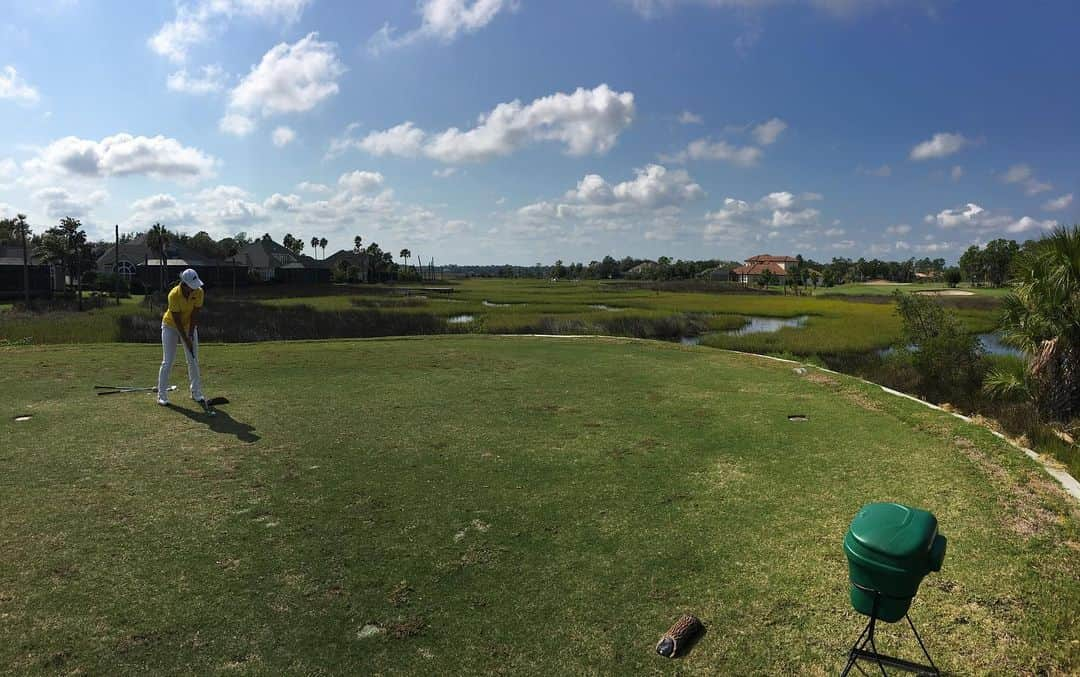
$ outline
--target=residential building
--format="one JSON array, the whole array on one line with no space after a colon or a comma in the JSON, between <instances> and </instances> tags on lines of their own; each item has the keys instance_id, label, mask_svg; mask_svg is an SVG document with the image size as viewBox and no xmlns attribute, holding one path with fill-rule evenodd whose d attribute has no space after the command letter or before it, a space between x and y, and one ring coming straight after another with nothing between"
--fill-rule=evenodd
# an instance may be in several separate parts
<instances>
[{"instance_id":1,"label":"residential building","mask_svg":"<svg viewBox=\"0 0 1080 677\"><path fill-rule=\"evenodd\" d=\"M231 285L235 276L236 284L246 284L248 278L247 267L241 263L209 257L177 242L166 242L164 264L161 260L160 252L155 251L149 246L147 234L142 234L127 242L109 246L97 260L96 269L100 274L108 274L116 271L129 285L137 280L149 288L158 288L162 276L161 265L166 267L165 276L167 286L179 278L180 273L187 268L194 268L205 283L215 286Z\"/></svg>"},{"instance_id":2,"label":"residential building","mask_svg":"<svg viewBox=\"0 0 1080 677\"><path fill-rule=\"evenodd\" d=\"M798 259L790 256L775 256L767 254L752 256L745 260L745 265L732 269L735 281L745 284L755 284L765 271L770 271L782 285L786 279L793 264L797 263Z\"/></svg>"},{"instance_id":3,"label":"residential building","mask_svg":"<svg viewBox=\"0 0 1080 677\"><path fill-rule=\"evenodd\" d=\"M0 245L0 299L16 300L23 297L24 291L23 250L21 245ZM36 256L31 247L28 252L30 292L32 297L50 296L54 290L63 290L65 278L61 267L49 263Z\"/></svg>"},{"instance_id":4,"label":"residential building","mask_svg":"<svg viewBox=\"0 0 1080 677\"><path fill-rule=\"evenodd\" d=\"M329 268L324 261L317 261L309 257L297 254L274 241L267 234L240 249L236 256L227 261L234 261L248 268L253 276L265 282L274 281L300 284L330 282L331 277Z\"/></svg>"}]
</instances>

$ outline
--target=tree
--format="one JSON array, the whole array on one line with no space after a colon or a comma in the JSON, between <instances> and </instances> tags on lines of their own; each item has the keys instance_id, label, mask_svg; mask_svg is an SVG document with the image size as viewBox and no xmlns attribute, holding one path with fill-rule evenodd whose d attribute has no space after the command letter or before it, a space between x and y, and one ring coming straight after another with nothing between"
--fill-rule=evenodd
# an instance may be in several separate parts
<instances>
[{"instance_id":1,"label":"tree","mask_svg":"<svg viewBox=\"0 0 1080 677\"><path fill-rule=\"evenodd\" d=\"M28 309L30 305L29 274L29 262L27 241L31 234L31 230L26 220L26 215L19 213L16 217L0 220L0 243L7 241L20 243L22 249L24 301Z\"/></svg>"},{"instance_id":2,"label":"tree","mask_svg":"<svg viewBox=\"0 0 1080 677\"><path fill-rule=\"evenodd\" d=\"M1041 418L1057 421L1067 421L1080 414L1080 226L1058 229L1018 255L1016 263L1013 290L1004 300L1000 331L1003 343L1024 351L1030 355L1025 372L1019 375L998 369L991 372L984 384L984 389L991 394L1001 396L1023 391L1031 398Z\"/></svg>"},{"instance_id":3,"label":"tree","mask_svg":"<svg viewBox=\"0 0 1080 677\"><path fill-rule=\"evenodd\" d=\"M233 236L233 240L238 248L242 248L251 243L252 241L246 232L241 231Z\"/></svg>"},{"instance_id":4,"label":"tree","mask_svg":"<svg viewBox=\"0 0 1080 677\"><path fill-rule=\"evenodd\" d=\"M294 237L291 233L287 233L283 238L282 245L298 256L304 248L305 244L302 240Z\"/></svg>"},{"instance_id":5,"label":"tree","mask_svg":"<svg viewBox=\"0 0 1080 677\"><path fill-rule=\"evenodd\" d=\"M991 241L986 245L982 254L982 258L987 278L994 287L1001 287L1008 278L1012 262L1021 249L1015 241L998 238Z\"/></svg>"},{"instance_id":6,"label":"tree","mask_svg":"<svg viewBox=\"0 0 1080 677\"><path fill-rule=\"evenodd\" d=\"M766 269L759 275L758 284L767 290L771 286L776 283L776 276L770 269Z\"/></svg>"},{"instance_id":7,"label":"tree","mask_svg":"<svg viewBox=\"0 0 1080 677\"><path fill-rule=\"evenodd\" d=\"M911 350L902 350L908 353L920 379L920 391L930 399L949 400L967 395L975 389L982 378L981 367L982 347L977 337L969 333L957 315L929 297L915 294L905 294L898 290L893 293L897 310L903 322L903 339L906 346L911 346Z\"/></svg>"},{"instance_id":8,"label":"tree","mask_svg":"<svg viewBox=\"0 0 1080 677\"><path fill-rule=\"evenodd\" d=\"M325 253L326 245L328 244L328 240L324 237L323 237L319 239L319 244L323 251L323 258L325 259L326 255Z\"/></svg>"},{"instance_id":9,"label":"tree","mask_svg":"<svg viewBox=\"0 0 1080 677\"><path fill-rule=\"evenodd\" d=\"M963 276L970 281L972 285L978 285L983 278L984 270L984 263L982 253L977 245L972 245L961 256L958 263Z\"/></svg>"},{"instance_id":10,"label":"tree","mask_svg":"<svg viewBox=\"0 0 1080 677\"><path fill-rule=\"evenodd\" d=\"M944 274L944 278L949 287L956 288L963 278L960 268L956 267L950 267L945 270Z\"/></svg>"},{"instance_id":11,"label":"tree","mask_svg":"<svg viewBox=\"0 0 1080 677\"><path fill-rule=\"evenodd\" d=\"M317 236L313 236L310 241L311 248L317 257L317 251L319 244L320 240Z\"/></svg>"},{"instance_id":12,"label":"tree","mask_svg":"<svg viewBox=\"0 0 1080 677\"><path fill-rule=\"evenodd\" d=\"M240 247L239 247L234 238L227 238L220 243L224 247L226 255L231 262L232 274L232 291L234 297L236 294L236 258L238 255Z\"/></svg>"},{"instance_id":13,"label":"tree","mask_svg":"<svg viewBox=\"0 0 1080 677\"><path fill-rule=\"evenodd\" d=\"M78 309L82 311L82 287L81 270L83 260L89 256L86 234L82 229L80 220L65 216L58 225L47 230L40 241L38 248L38 254L47 260L59 263L70 275L75 280L77 289Z\"/></svg>"},{"instance_id":14,"label":"tree","mask_svg":"<svg viewBox=\"0 0 1080 677\"><path fill-rule=\"evenodd\" d=\"M171 238L171 235L164 225L158 223L154 223L147 235L147 241L148 247L158 255L159 267L159 274L160 290L164 293L166 284L167 252L167 246Z\"/></svg>"},{"instance_id":15,"label":"tree","mask_svg":"<svg viewBox=\"0 0 1080 677\"><path fill-rule=\"evenodd\" d=\"M354 253L360 253L363 251L362 242L362 237L358 235L354 237Z\"/></svg>"},{"instance_id":16,"label":"tree","mask_svg":"<svg viewBox=\"0 0 1080 677\"><path fill-rule=\"evenodd\" d=\"M408 261L411 256L410 249L404 248L400 251L399 255L405 262L405 266L408 267Z\"/></svg>"}]
</instances>

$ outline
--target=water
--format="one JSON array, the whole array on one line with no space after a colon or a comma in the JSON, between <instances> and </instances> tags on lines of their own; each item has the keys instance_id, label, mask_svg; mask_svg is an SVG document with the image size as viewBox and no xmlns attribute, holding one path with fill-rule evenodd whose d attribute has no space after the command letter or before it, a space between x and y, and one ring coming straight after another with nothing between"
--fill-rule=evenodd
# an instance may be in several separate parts
<instances>
[{"instance_id":1,"label":"water","mask_svg":"<svg viewBox=\"0 0 1080 677\"><path fill-rule=\"evenodd\" d=\"M809 318L804 315L791 318L781 318L758 316L747 316L748 323L742 327L724 332L729 335L739 336L758 333L772 333L786 327L795 328L803 326Z\"/></svg>"},{"instance_id":2,"label":"water","mask_svg":"<svg viewBox=\"0 0 1080 677\"><path fill-rule=\"evenodd\" d=\"M611 312L616 312L624 310L623 308L611 307L601 304L593 304L588 307L598 310L601 310Z\"/></svg>"},{"instance_id":3,"label":"water","mask_svg":"<svg viewBox=\"0 0 1080 677\"><path fill-rule=\"evenodd\" d=\"M1019 357L1026 357L1025 353L1009 346L1004 345L1001 341L1000 336L996 333L988 333L978 334L977 337L980 341L986 354L993 355L1009 355ZM887 357L891 355L896 351L895 347L891 346L886 348L878 349L877 353L883 357ZM908 350L917 350L917 346L909 345Z\"/></svg>"},{"instance_id":4,"label":"water","mask_svg":"<svg viewBox=\"0 0 1080 677\"><path fill-rule=\"evenodd\" d=\"M682 345L690 346L699 345L702 340L702 336L684 336L679 339Z\"/></svg>"},{"instance_id":5,"label":"water","mask_svg":"<svg viewBox=\"0 0 1080 677\"><path fill-rule=\"evenodd\" d=\"M474 319L474 315L465 314L448 317L446 321L449 324L463 324L473 322L475 318Z\"/></svg>"},{"instance_id":6,"label":"water","mask_svg":"<svg viewBox=\"0 0 1080 677\"><path fill-rule=\"evenodd\" d=\"M1004 345L1001 341L1000 336L996 333L986 333L977 335L981 342L986 353L993 355L1009 355L1019 357L1025 357L1025 353L1012 347Z\"/></svg>"},{"instance_id":7,"label":"water","mask_svg":"<svg viewBox=\"0 0 1080 677\"><path fill-rule=\"evenodd\" d=\"M482 300L482 305L489 307L508 307L513 304L507 303L501 303L491 302L486 300Z\"/></svg>"}]
</instances>

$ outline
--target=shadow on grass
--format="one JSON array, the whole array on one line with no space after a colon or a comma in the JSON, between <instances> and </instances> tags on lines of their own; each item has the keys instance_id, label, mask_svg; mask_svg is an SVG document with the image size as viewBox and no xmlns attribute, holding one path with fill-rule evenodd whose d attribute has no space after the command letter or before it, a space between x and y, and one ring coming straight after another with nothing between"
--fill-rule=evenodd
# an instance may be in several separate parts
<instances>
[{"instance_id":1,"label":"shadow on grass","mask_svg":"<svg viewBox=\"0 0 1080 677\"><path fill-rule=\"evenodd\" d=\"M234 435L238 440L247 443L254 443L262 438L254 432L255 428L248 424L237 421L222 409L215 409L217 416L209 416L201 410L194 410L179 406L175 404L170 404L170 409L196 422L206 424L214 433Z\"/></svg>"},{"instance_id":2,"label":"shadow on grass","mask_svg":"<svg viewBox=\"0 0 1080 677\"><path fill-rule=\"evenodd\" d=\"M686 640L679 646L678 651L672 660L677 660L685 658L691 653L694 648L704 637L708 633L708 629L702 625L701 630Z\"/></svg>"}]
</instances>

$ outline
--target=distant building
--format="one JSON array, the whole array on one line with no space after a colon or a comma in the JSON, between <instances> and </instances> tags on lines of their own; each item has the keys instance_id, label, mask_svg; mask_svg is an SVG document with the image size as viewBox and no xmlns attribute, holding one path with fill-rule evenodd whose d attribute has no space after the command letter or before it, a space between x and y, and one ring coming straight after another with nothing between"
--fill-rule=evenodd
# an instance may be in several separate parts
<instances>
[{"instance_id":1,"label":"distant building","mask_svg":"<svg viewBox=\"0 0 1080 677\"><path fill-rule=\"evenodd\" d=\"M0 299L17 299L22 298L24 291L23 252L21 245L0 245ZM33 248L28 248L28 255L30 291L32 297L50 296L54 290L63 290L65 281L64 273L61 267L44 261L34 254Z\"/></svg>"},{"instance_id":2,"label":"distant building","mask_svg":"<svg viewBox=\"0 0 1080 677\"><path fill-rule=\"evenodd\" d=\"M165 276L167 287L177 280L185 268L194 268L204 282L213 286L232 285L234 272L237 282L242 284L247 282L247 267L240 263L209 257L177 242L166 242L165 259L162 263L160 253L149 246L148 237L145 233L127 242L109 246L97 260L96 269L99 274L110 274L116 271L129 285L136 280L153 289L160 285L162 264L166 267Z\"/></svg>"},{"instance_id":3,"label":"distant building","mask_svg":"<svg viewBox=\"0 0 1080 677\"><path fill-rule=\"evenodd\" d=\"M736 281L745 284L755 284L765 271L769 271L776 277L779 282L783 283L789 274L788 270L792 264L797 263L798 259L788 256L776 256L763 254L747 258L743 266L736 267L732 271Z\"/></svg>"},{"instance_id":4,"label":"distant building","mask_svg":"<svg viewBox=\"0 0 1080 677\"><path fill-rule=\"evenodd\" d=\"M332 271L344 265L346 269L354 266L357 270L357 279L362 282L369 282L370 270L370 257L365 251L357 252L353 250L343 250L338 251L323 259L320 263L325 264L327 268Z\"/></svg>"},{"instance_id":5,"label":"distant building","mask_svg":"<svg viewBox=\"0 0 1080 677\"><path fill-rule=\"evenodd\" d=\"M699 279L715 281L730 281L735 280L733 270L731 266L718 266L701 271L697 276Z\"/></svg>"},{"instance_id":6,"label":"distant building","mask_svg":"<svg viewBox=\"0 0 1080 677\"><path fill-rule=\"evenodd\" d=\"M228 259L246 267L256 278L265 282L274 281L301 284L331 282L330 268L322 261L317 261L310 257L296 254L265 235L240 249L235 257Z\"/></svg>"},{"instance_id":7,"label":"distant building","mask_svg":"<svg viewBox=\"0 0 1080 677\"><path fill-rule=\"evenodd\" d=\"M650 272L653 268L657 267L657 263L652 261L645 261L637 265L636 265L625 272L624 275L629 278L642 277Z\"/></svg>"}]
</instances>

